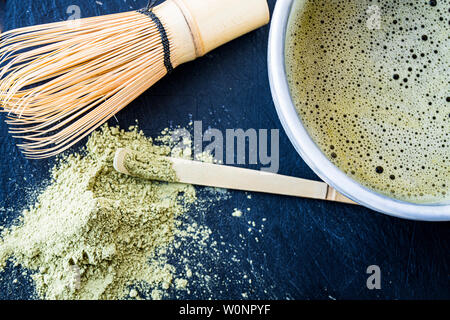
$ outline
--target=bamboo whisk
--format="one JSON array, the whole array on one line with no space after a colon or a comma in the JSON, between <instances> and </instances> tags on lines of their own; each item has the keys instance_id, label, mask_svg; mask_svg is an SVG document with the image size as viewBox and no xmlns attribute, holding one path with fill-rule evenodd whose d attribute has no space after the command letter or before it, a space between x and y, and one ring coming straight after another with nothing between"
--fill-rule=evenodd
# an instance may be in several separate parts
<instances>
[{"instance_id":1,"label":"bamboo whisk","mask_svg":"<svg viewBox=\"0 0 450 320\"><path fill-rule=\"evenodd\" d=\"M12 30L0 35L0 110L7 113L7 122L14 137L22 139L18 146L27 157L35 159L53 156L67 149L95 130L177 66L200 57L221 45L268 23L269 13L266 0L168 0L159 6L138 11L82 19L75 23L67 21Z\"/></svg>"}]
</instances>

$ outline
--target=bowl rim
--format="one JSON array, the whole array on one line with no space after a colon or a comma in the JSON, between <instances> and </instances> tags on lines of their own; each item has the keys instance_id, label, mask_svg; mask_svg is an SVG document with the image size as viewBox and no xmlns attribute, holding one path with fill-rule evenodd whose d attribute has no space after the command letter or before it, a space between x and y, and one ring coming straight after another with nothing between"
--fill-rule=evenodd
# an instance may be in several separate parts
<instances>
[{"instance_id":1,"label":"bowl rim","mask_svg":"<svg viewBox=\"0 0 450 320\"><path fill-rule=\"evenodd\" d=\"M450 204L418 204L397 200L371 190L357 182L348 176L331 162L314 142L299 118L292 100L285 70L285 47L287 27L294 2L304 0L277 0L272 18L269 35L268 56L268 69L271 92L279 119L291 142L299 154L308 165L319 177L341 193L356 202L375 211L396 217L413 220L428 221L450 221Z\"/></svg>"}]
</instances>

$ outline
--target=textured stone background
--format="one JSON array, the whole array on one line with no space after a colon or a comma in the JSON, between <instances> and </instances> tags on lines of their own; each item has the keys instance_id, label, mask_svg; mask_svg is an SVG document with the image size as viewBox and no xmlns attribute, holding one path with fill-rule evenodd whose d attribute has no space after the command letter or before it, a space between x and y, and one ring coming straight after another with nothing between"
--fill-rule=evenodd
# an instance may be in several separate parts
<instances>
[{"instance_id":1,"label":"textured stone background","mask_svg":"<svg viewBox=\"0 0 450 320\"><path fill-rule=\"evenodd\" d=\"M236 245L241 263L231 266L225 262L231 257L224 251L221 259L210 264L213 272L220 275L222 281L213 282L210 287L214 297L224 299L240 299L242 292L248 292L251 299L277 298L304 299L394 299L449 298L449 224L405 221L382 215L361 207L311 200L256 194L249 200L242 192L231 192L232 198L201 215L192 210L192 216L209 225L215 236L223 236L224 241ZM171 76L164 79L117 115L120 125L126 127L138 119L146 135L155 136L166 126L186 126L190 120L202 120L205 128L209 126L223 130L230 128L280 129L281 148L280 173L310 179L318 179L299 157L281 128L270 94L266 63L266 52L269 26L228 44L192 63L179 67ZM29 202L28 194L45 183L52 160L40 161L27 161L20 155L0 118L0 209L0 223L7 226ZM145 6L146 0L6 0L4 25L7 29L67 19L66 8L73 4L80 6L83 17L137 9ZM21 270L10 266L0 276L0 299L14 299L31 297L33 290L26 276L21 276ZM366 287L366 268L372 264L380 265L382 273L382 290L369 291ZM262 218L267 218L262 236L257 243L255 237L248 233L248 220L260 222ZM231 214L236 207L244 210L250 206L251 212L243 219L232 218ZM209 298L200 288L192 288L192 293L185 298ZM243 282L234 275L239 270L247 273L252 282ZM240 233L245 235L244 242L238 237ZM269 0L272 10L275 0ZM11 281L16 278L20 281L15 284Z\"/></svg>"}]
</instances>

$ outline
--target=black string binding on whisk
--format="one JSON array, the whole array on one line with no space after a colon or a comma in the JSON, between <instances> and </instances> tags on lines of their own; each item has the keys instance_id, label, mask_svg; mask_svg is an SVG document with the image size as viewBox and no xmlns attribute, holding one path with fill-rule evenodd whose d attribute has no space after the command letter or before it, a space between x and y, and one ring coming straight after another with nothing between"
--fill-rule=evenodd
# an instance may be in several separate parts
<instances>
[{"instance_id":1,"label":"black string binding on whisk","mask_svg":"<svg viewBox=\"0 0 450 320\"><path fill-rule=\"evenodd\" d=\"M158 0L149 0L146 8L144 8L137 11L150 17L155 24L160 34L164 52L164 64L166 68L168 73L170 73L173 71L173 67L171 61L170 43L168 38L167 33L162 23L158 17L153 13L153 9L157 1Z\"/></svg>"}]
</instances>

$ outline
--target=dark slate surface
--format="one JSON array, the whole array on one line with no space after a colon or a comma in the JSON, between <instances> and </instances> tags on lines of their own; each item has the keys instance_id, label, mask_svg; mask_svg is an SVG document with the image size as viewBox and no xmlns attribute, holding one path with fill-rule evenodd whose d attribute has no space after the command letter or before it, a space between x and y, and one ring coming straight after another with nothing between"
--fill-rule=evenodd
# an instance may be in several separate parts
<instances>
[{"instance_id":1,"label":"dark slate surface","mask_svg":"<svg viewBox=\"0 0 450 320\"><path fill-rule=\"evenodd\" d=\"M360 207L309 200L257 194L248 199L244 193L231 192L232 198L221 203L199 218L208 224L216 237L223 236L225 242L236 245L242 263L234 266L249 274L252 284L240 284L225 261L230 258L226 252L212 266L222 280L211 285L215 298L228 299L241 298L241 292L249 292L249 298L331 299L385 299L450 298L449 283L449 224L412 222L385 216ZM280 173L311 179L318 179L297 154L282 130L270 94L266 64L266 50L269 27L265 27L225 46L192 63L180 67L169 77L163 80L117 115L120 124L126 127L137 119L148 136L157 136L159 131L168 126L186 126L190 120L202 120L205 128L209 126L224 130L228 128L281 129L281 146ZM8 209L0 212L0 224L9 225L27 203L31 191L45 184L52 161L27 161L20 155L2 120L0 127L0 207ZM6 29L67 19L66 8L74 4L80 6L83 17L124 11L144 7L146 0L101 0L103 6L92 0L7 0L4 23ZM0 299L16 299L32 297L33 288L28 277L21 275L22 269L10 267L1 274ZM382 290L369 291L366 287L366 267L374 264L380 266L382 274ZM260 222L262 218L267 218L263 235L257 243L247 232L247 220ZM245 219L232 218L231 213L235 207L252 209ZM192 293L185 298L207 298L200 288L193 288ZM247 235L242 246L238 233ZM16 278L20 281L15 284L11 281ZM194 209L191 216L198 217ZM272 10L275 0L270 0ZM232 284L225 285L227 278Z\"/></svg>"}]
</instances>

